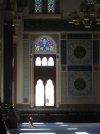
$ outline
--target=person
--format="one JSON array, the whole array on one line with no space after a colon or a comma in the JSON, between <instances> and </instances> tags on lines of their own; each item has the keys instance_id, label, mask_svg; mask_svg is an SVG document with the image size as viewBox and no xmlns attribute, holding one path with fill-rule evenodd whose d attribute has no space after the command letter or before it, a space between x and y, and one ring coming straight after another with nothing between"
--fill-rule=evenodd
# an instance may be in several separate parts
<instances>
[{"instance_id":1,"label":"person","mask_svg":"<svg viewBox=\"0 0 100 134\"><path fill-rule=\"evenodd\" d=\"M31 116L29 119L29 128L35 128L35 126L33 124L33 118Z\"/></svg>"}]
</instances>

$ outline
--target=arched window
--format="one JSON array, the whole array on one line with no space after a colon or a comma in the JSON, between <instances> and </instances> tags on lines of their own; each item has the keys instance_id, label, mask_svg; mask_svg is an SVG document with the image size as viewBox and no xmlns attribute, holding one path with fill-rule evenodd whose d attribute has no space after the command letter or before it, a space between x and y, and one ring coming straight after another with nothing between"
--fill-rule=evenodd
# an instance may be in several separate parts
<instances>
[{"instance_id":1,"label":"arched window","mask_svg":"<svg viewBox=\"0 0 100 134\"><path fill-rule=\"evenodd\" d=\"M36 97L35 101L35 105L38 106L44 106L44 88L43 81L42 80L38 80L37 82L36 89L36 96L34 97Z\"/></svg>"},{"instance_id":2,"label":"arched window","mask_svg":"<svg viewBox=\"0 0 100 134\"><path fill-rule=\"evenodd\" d=\"M42 61L40 57L37 57L35 61L35 66L54 66L54 61L53 57L49 57L48 59L45 57L42 58Z\"/></svg>"},{"instance_id":3,"label":"arched window","mask_svg":"<svg viewBox=\"0 0 100 134\"><path fill-rule=\"evenodd\" d=\"M42 0L35 0L34 5L35 9L35 13L41 13L42 11Z\"/></svg>"},{"instance_id":4,"label":"arched window","mask_svg":"<svg viewBox=\"0 0 100 134\"><path fill-rule=\"evenodd\" d=\"M48 13L54 13L55 11L55 0L48 0Z\"/></svg>"},{"instance_id":5,"label":"arched window","mask_svg":"<svg viewBox=\"0 0 100 134\"><path fill-rule=\"evenodd\" d=\"M46 106L54 106L54 86L52 82L52 80L48 80L45 87L45 93L46 99L45 97L46 101Z\"/></svg>"},{"instance_id":6,"label":"arched window","mask_svg":"<svg viewBox=\"0 0 100 134\"><path fill-rule=\"evenodd\" d=\"M42 59L42 66L47 66L47 59L48 58L44 57Z\"/></svg>"},{"instance_id":7,"label":"arched window","mask_svg":"<svg viewBox=\"0 0 100 134\"><path fill-rule=\"evenodd\" d=\"M34 52L37 53L41 54L48 53L48 54L52 53L56 53L56 44L54 40L48 36L40 36L40 37L36 39L34 45L33 44L34 48Z\"/></svg>"},{"instance_id":8,"label":"arched window","mask_svg":"<svg viewBox=\"0 0 100 134\"><path fill-rule=\"evenodd\" d=\"M54 66L54 59L51 57L49 57L48 62L48 66Z\"/></svg>"},{"instance_id":9,"label":"arched window","mask_svg":"<svg viewBox=\"0 0 100 134\"><path fill-rule=\"evenodd\" d=\"M35 62L35 66L41 66L41 58L39 57L37 57Z\"/></svg>"}]
</instances>

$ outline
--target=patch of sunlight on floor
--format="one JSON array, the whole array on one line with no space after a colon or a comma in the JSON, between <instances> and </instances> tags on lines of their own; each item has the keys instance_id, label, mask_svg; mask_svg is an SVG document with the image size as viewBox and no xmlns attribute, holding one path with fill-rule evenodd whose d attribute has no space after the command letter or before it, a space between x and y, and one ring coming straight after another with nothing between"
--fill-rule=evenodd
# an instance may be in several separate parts
<instances>
[{"instance_id":1,"label":"patch of sunlight on floor","mask_svg":"<svg viewBox=\"0 0 100 134\"><path fill-rule=\"evenodd\" d=\"M68 126L70 125L64 124L59 125L62 127Z\"/></svg>"},{"instance_id":2,"label":"patch of sunlight on floor","mask_svg":"<svg viewBox=\"0 0 100 134\"><path fill-rule=\"evenodd\" d=\"M75 134L88 134L90 133L84 132L75 132Z\"/></svg>"},{"instance_id":3,"label":"patch of sunlight on floor","mask_svg":"<svg viewBox=\"0 0 100 134\"><path fill-rule=\"evenodd\" d=\"M35 122L34 124L46 124L41 122L39 123ZM30 123L21 123L24 125L28 125Z\"/></svg>"},{"instance_id":4,"label":"patch of sunlight on floor","mask_svg":"<svg viewBox=\"0 0 100 134\"><path fill-rule=\"evenodd\" d=\"M37 124L33 123L33 125L38 126L45 126L47 125L41 124ZM23 127L28 127L29 124L22 124Z\"/></svg>"},{"instance_id":5,"label":"patch of sunlight on floor","mask_svg":"<svg viewBox=\"0 0 100 134\"><path fill-rule=\"evenodd\" d=\"M67 130L77 130L79 128L67 128Z\"/></svg>"},{"instance_id":6,"label":"patch of sunlight on floor","mask_svg":"<svg viewBox=\"0 0 100 134\"><path fill-rule=\"evenodd\" d=\"M57 122L54 124L65 124L62 122Z\"/></svg>"},{"instance_id":7,"label":"patch of sunlight on floor","mask_svg":"<svg viewBox=\"0 0 100 134\"><path fill-rule=\"evenodd\" d=\"M51 133L47 132L49 133L43 133L45 132L41 133L43 132L39 133L33 133L36 134L55 134L57 133L49 132ZM19 133L22 134L33 134L31 133Z\"/></svg>"},{"instance_id":8,"label":"patch of sunlight on floor","mask_svg":"<svg viewBox=\"0 0 100 134\"><path fill-rule=\"evenodd\" d=\"M23 129L25 128L19 130L25 131L29 130L27 131L32 130L37 130L35 131L40 130L52 130L48 128L45 129L44 127L44 129L40 128L39 129L35 128L28 128L30 129L27 128Z\"/></svg>"}]
</instances>

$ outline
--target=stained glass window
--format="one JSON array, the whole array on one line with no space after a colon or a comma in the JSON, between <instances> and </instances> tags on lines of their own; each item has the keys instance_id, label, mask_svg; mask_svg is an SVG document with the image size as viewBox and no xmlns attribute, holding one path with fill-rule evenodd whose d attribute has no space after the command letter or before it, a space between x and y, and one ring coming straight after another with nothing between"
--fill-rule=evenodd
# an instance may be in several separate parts
<instances>
[{"instance_id":1,"label":"stained glass window","mask_svg":"<svg viewBox=\"0 0 100 134\"><path fill-rule=\"evenodd\" d=\"M35 53L54 53L55 49L55 44L54 40L53 40L47 36L42 36L37 39L36 40L34 46L35 44L34 48L35 46L34 50L35 48Z\"/></svg>"},{"instance_id":2,"label":"stained glass window","mask_svg":"<svg viewBox=\"0 0 100 134\"><path fill-rule=\"evenodd\" d=\"M48 0L48 13L54 13L55 11L55 0Z\"/></svg>"},{"instance_id":3,"label":"stained glass window","mask_svg":"<svg viewBox=\"0 0 100 134\"><path fill-rule=\"evenodd\" d=\"M30 2L30 12L32 13L39 14L43 13L41 14L52 14L59 13L60 12L60 8L59 4L60 2L59 1L61 0L30 0L33 2Z\"/></svg>"},{"instance_id":4,"label":"stained glass window","mask_svg":"<svg viewBox=\"0 0 100 134\"><path fill-rule=\"evenodd\" d=\"M35 0L35 13L41 13L42 11L42 0Z\"/></svg>"}]
</instances>

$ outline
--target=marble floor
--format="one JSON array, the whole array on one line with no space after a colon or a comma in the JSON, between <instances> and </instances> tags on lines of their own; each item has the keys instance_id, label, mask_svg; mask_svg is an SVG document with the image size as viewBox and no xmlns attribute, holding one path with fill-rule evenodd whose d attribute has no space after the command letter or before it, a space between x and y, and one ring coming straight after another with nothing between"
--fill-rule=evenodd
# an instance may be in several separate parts
<instances>
[{"instance_id":1,"label":"marble floor","mask_svg":"<svg viewBox=\"0 0 100 134\"><path fill-rule=\"evenodd\" d=\"M61 122L51 123L41 123L37 122L32 124L36 125L35 126L35 128L29 129L28 127L28 123L18 123L18 128L16 129L10 129L9 132L11 134L100 134L100 123L65 123Z\"/></svg>"}]
</instances>

